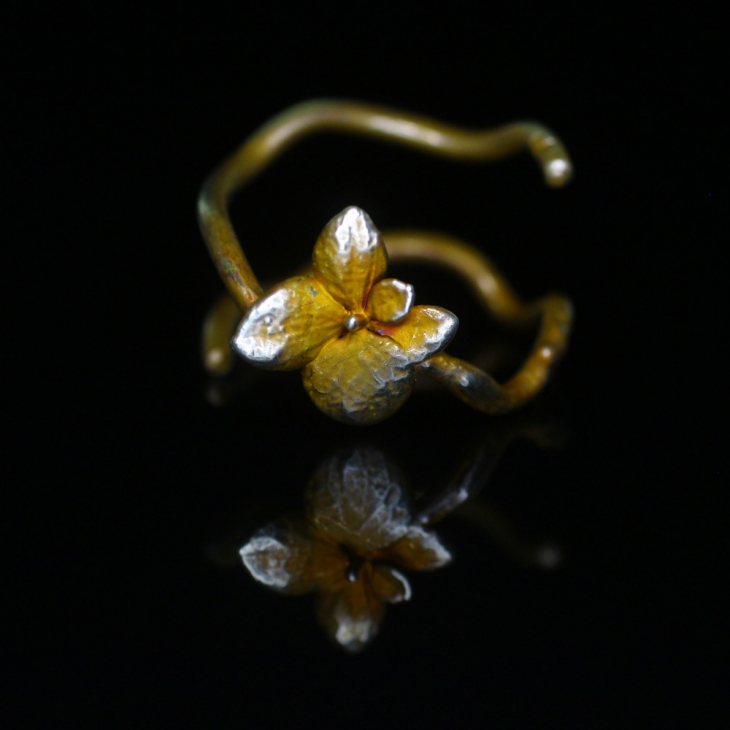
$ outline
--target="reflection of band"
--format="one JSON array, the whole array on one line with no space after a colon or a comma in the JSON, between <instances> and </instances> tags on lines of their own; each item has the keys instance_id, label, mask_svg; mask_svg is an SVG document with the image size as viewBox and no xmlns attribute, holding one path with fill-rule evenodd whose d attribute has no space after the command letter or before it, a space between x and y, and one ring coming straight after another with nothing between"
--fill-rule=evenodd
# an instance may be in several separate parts
<instances>
[{"instance_id":1,"label":"reflection of band","mask_svg":"<svg viewBox=\"0 0 730 730\"><path fill-rule=\"evenodd\" d=\"M533 123L514 123L494 130L476 131L463 130L411 115L371 106L343 102L321 101L297 105L277 116L260 129L211 175L200 194L199 213L201 228L211 254L232 298L221 299L208 317L204 332L205 365L213 372L224 372L230 365L230 337L238 319L259 300L264 292L250 267L233 230L226 207L232 194L256 175L297 139L316 131L343 131L396 141L435 154L466 160L491 160L528 148L541 164L547 183L555 187L566 183L573 171L563 144L543 126ZM540 322L539 332L531 353L515 376L502 385L479 369L442 351L416 364L417 370L434 378L467 404L491 414L509 411L536 394L546 382L551 368L564 352L571 324L572 310L568 298L554 293L533 303L523 304L487 258L475 249L449 236L419 232L392 232L383 236L390 260L419 260L439 264L464 277L488 311L496 318L506 323L520 325Z\"/></svg>"},{"instance_id":2,"label":"reflection of band","mask_svg":"<svg viewBox=\"0 0 730 730\"><path fill-rule=\"evenodd\" d=\"M253 179L294 142L312 133L324 131L347 132L393 141L436 155L471 161L489 161L505 157L527 148L541 165L547 184L557 187L565 184L572 176L572 166L564 146L546 127L533 122L519 122L488 130L465 130L411 114L363 104L321 100L295 105L267 122L210 176L202 189L199 201L199 221L211 255L232 297L244 313L262 295L262 289L241 248L228 215L227 206L232 194Z\"/></svg>"}]
</instances>

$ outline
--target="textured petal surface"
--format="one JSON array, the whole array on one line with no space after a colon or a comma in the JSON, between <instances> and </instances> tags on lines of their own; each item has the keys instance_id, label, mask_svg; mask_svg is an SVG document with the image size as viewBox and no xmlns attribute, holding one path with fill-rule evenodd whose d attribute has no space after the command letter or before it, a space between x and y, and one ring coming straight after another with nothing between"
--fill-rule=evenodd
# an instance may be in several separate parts
<instances>
[{"instance_id":1,"label":"textured petal surface","mask_svg":"<svg viewBox=\"0 0 730 730\"><path fill-rule=\"evenodd\" d=\"M378 450L361 447L350 451L342 452L324 462L316 473L305 495L307 517L316 524L327 539L346 546L352 552L365 556L394 544L407 533L412 519L404 480L398 469Z\"/></svg>"},{"instance_id":2,"label":"textured petal surface","mask_svg":"<svg viewBox=\"0 0 730 730\"><path fill-rule=\"evenodd\" d=\"M389 323L403 319L411 310L414 299L414 290L413 286L396 279L382 279L372 287L368 298L367 311L372 317L380 322Z\"/></svg>"},{"instance_id":3,"label":"textured petal surface","mask_svg":"<svg viewBox=\"0 0 730 730\"><path fill-rule=\"evenodd\" d=\"M296 277L286 280L254 304L242 321L232 343L239 353L251 363L267 369L278 370L298 369L313 359L320 351L326 342L338 336L342 329L346 313L342 306L333 300L318 281L311 277Z\"/></svg>"},{"instance_id":4,"label":"textured petal surface","mask_svg":"<svg viewBox=\"0 0 730 730\"><path fill-rule=\"evenodd\" d=\"M370 591L366 589L361 579L355 582L346 584L341 591L333 593L322 593L317 596L317 613L320 623L330 637L348 651L357 652L364 648L376 635L384 616L385 607L382 601Z\"/></svg>"},{"instance_id":5,"label":"textured petal surface","mask_svg":"<svg viewBox=\"0 0 730 730\"><path fill-rule=\"evenodd\" d=\"M458 327L458 318L446 309L433 306L415 306L404 320L396 325L388 327L379 327L376 331L380 334L388 335L400 345L407 354L409 363L419 363L445 348L453 337Z\"/></svg>"},{"instance_id":6,"label":"textured petal surface","mask_svg":"<svg viewBox=\"0 0 730 730\"><path fill-rule=\"evenodd\" d=\"M387 254L380 235L367 214L359 208L349 207L333 218L322 231L315 245L313 257L313 270L316 278L324 284L331 295L335 299L350 311L362 311L368 293L374 283L384 275L387 265Z\"/></svg>"},{"instance_id":7,"label":"textured petal surface","mask_svg":"<svg viewBox=\"0 0 730 730\"><path fill-rule=\"evenodd\" d=\"M327 344L316 359L304 368L303 379L305 388L316 405L325 413L336 420L347 423L364 425L378 422L395 412L406 400L412 389L414 373L408 366L410 361L403 349L392 339L375 335L367 330L349 333Z\"/></svg>"},{"instance_id":8,"label":"textured petal surface","mask_svg":"<svg viewBox=\"0 0 730 730\"><path fill-rule=\"evenodd\" d=\"M293 594L308 592L315 588L329 588L342 580L349 562L347 556L336 546L317 539L315 532L310 523L302 518L282 518L257 531L239 551L245 566L256 580L278 591Z\"/></svg>"},{"instance_id":9,"label":"textured petal surface","mask_svg":"<svg viewBox=\"0 0 730 730\"><path fill-rule=\"evenodd\" d=\"M409 528L405 535L386 550L378 553L376 557L380 557L412 570L432 570L443 566L451 562L453 558L450 552L441 542L435 533L420 526L414 525Z\"/></svg>"}]
</instances>

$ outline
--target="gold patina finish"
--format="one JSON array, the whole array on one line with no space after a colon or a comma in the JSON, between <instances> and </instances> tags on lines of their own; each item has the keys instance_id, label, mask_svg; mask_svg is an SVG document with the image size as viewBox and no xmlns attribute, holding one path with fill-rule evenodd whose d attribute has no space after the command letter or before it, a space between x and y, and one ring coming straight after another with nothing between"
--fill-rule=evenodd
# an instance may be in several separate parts
<instances>
[{"instance_id":1,"label":"gold patina finish","mask_svg":"<svg viewBox=\"0 0 730 730\"><path fill-rule=\"evenodd\" d=\"M523 303L489 259L476 249L453 237L428 232L394 231L386 234L387 247L391 261L404 260L436 262L463 277L488 313L495 319L511 326L521 327L539 324L538 334L530 353L516 374L504 384L500 384L482 370L462 360L442 352L419 364L418 371L434 378L468 405L489 414L506 413L521 405L538 393L548 380L551 371L563 355L567 345L573 318L573 308L569 299L560 293L551 293L534 302Z\"/></svg>"},{"instance_id":2,"label":"gold patina finish","mask_svg":"<svg viewBox=\"0 0 730 730\"><path fill-rule=\"evenodd\" d=\"M365 212L351 206L331 220L317 240L313 256L313 276L294 277L277 286L249 309L233 339L233 345L247 361L268 369L285 370L303 368L304 385L311 398L323 412L342 422L362 424L375 423L392 414L410 394L415 376L415 366L443 349L456 331L458 319L448 311L437 307L413 306L413 287L395 279L383 279L387 261L386 250L379 233Z\"/></svg>"},{"instance_id":3,"label":"gold patina finish","mask_svg":"<svg viewBox=\"0 0 730 730\"><path fill-rule=\"evenodd\" d=\"M382 237L365 212L353 206L331 219L315 244L311 273L293 277L264 294L244 255L228 218L227 205L231 195L263 169L294 141L315 131L344 131L393 140L433 153L464 160L492 160L528 148L540 163L548 185L560 186L569 180L573 169L562 143L541 124L521 122L486 131L463 130L409 114L350 102L316 101L295 106L268 122L210 176L201 193L198 210L203 234L232 299L220 299L206 320L203 345L205 365L212 373L224 373L231 365L228 343L240 311L244 317L231 344L247 361L264 368L277 370L302 369L305 388L319 409L337 420L357 424L374 424L395 412L408 397L418 372L434 378L466 403L488 413L503 413L520 405L540 391L566 346L572 315L570 301L554 293L534 303L523 304L484 255L456 239L432 233L394 232ZM446 266L464 277L493 317L518 326L540 320L540 332L531 353L516 375L501 385L485 372L442 351L456 331L458 321L454 314L435 306L414 306L413 286L385 276L388 257L392 260L426 260Z\"/></svg>"}]
</instances>

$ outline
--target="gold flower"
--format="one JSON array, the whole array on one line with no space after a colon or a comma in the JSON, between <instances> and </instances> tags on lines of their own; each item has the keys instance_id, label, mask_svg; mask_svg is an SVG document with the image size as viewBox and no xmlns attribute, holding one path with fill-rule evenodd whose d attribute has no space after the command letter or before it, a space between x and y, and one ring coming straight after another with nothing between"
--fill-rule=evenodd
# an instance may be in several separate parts
<instances>
[{"instance_id":1,"label":"gold flower","mask_svg":"<svg viewBox=\"0 0 730 730\"><path fill-rule=\"evenodd\" d=\"M408 600L412 594L408 580L398 569L431 570L447 565L453 558L435 533L425 528L412 514L407 488L397 469L378 450L358 448L331 458L321 466L305 495L305 514L297 513L275 520L256 532L240 550L242 560L253 577L273 589L286 594L299 594L316 591L318 619L327 633L348 651L358 651L374 638L384 617L386 604Z\"/></svg>"},{"instance_id":2,"label":"gold flower","mask_svg":"<svg viewBox=\"0 0 730 730\"><path fill-rule=\"evenodd\" d=\"M394 413L410 395L415 377L415 366L442 350L454 335L458 325L457 317L443 308L431 306L413 306L414 287L396 279L385 279L387 253L380 234L367 214L357 207L348 207L329 222L316 242L313 255L313 276L298 276L285 280L252 306L242 321L232 343L246 360L260 367L275 370L303 369L303 384L314 402L324 413L342 422L358 424L376 423Z\"/></svg>"}]
</instances>

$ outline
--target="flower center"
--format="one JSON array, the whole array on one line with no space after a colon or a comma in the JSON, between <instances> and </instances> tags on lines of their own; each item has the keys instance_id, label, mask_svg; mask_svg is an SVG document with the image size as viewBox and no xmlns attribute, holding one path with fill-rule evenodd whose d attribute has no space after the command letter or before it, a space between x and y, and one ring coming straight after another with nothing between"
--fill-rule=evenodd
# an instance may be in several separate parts
<instances>
[{"instance_id":1,"label":"flower center","mask_svg":"<svg viewBox=\"0 0 730 730\"><path fill-rule=\"evenodd\" d=\"M366 560L363 556L355 555L350 558L350 562L346 572L346 577L349 582L356 582L359 578L362 570L366 563Z\"/></svg>"},{"instance_id":2,"label":"flower center","mask_svg":"<svg viewBox=\"0 0 730 730\"><path fill-rule=\"evenodd\" d=\"M350 331L356 331L363 328L368 322L368 318L363 314L352 314L347 317L344 323L345 328Z\"/></svg>"}]
</instances>

